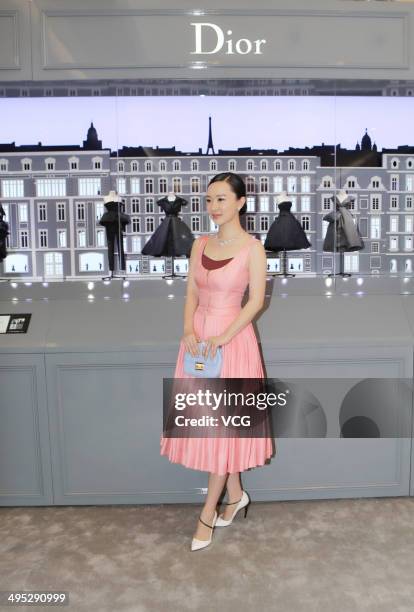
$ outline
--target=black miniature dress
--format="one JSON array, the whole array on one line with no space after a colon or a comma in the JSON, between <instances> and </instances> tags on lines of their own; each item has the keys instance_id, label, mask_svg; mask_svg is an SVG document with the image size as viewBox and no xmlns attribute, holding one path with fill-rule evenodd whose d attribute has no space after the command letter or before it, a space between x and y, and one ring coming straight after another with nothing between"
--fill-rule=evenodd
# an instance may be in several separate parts
<instances>
[{"instance_id":1,"label":"black miniature dress","mask_svg":"<svg viewBox=\"0 0 414 612\"><path fill-rule=\"evenodd\" d=\"M109 269L114 272L115 266L114 258L115 240L117 244L118 252L120 255L120 269L125 271L125 256L123 244L123 233L126 225L130 223L130 217L122 211L122 203L117 201L110 201L103 204L107 210L102 216L99 222L99 224L105 227L107 240Z\"/></svg>"},{"instance_id":2,"label":"black miniature dress","mask_svg":"<svg viewBox=\"0 0 414 612\"><path fill-rule=\"evenodd\" d=\"M0 262L4 260L7 256L7 251L6 242L7 236L10 232L9 231L9 226L7 222L2 219L5 215L5 211L0 203Z\"/></svg>"},{"instance_id":3,"label":"black miniature dress","mask_svg":"<svg viewBox=\"0 0 414 612\"><path fill-rule=\"evenodd\" d=\"M281 251L285 250L289 251L302 249L310 247L311 245L307 238L303 227L290 210L293 202L285 201L278 205L280 213L269 228L264 244L265 249L271 251Z\"/></svg>"},{"instance_id":4,"label":"black miniature dress","mask_svg":"<svg viewBox=\"0 0 414 612\"><path fill-rule=\"evenodd\" d=\"M190 256L192 246L194 238L189 228L178 216L182 206L187 204L187 200L178 196L171 202L168 197L164 197L157 201L157 203L165 213L165 217L161 223L156 229L141 251L142 255L163 256L177 256L184 255L188 257Z\"/></svg>"}]
</instances>

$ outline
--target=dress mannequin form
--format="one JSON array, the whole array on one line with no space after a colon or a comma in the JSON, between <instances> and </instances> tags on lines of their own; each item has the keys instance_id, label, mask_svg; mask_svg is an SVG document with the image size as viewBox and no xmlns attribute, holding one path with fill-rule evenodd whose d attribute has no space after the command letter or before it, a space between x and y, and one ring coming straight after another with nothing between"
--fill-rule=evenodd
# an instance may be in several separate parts
<instances>
[{"instance_id":1,"label":"dress mannequin form","mask_svg":"<svg viewBox=\"0 0 414 612\"><path fill-rule=\"evenodd\" d=\"M184 255L189 258L194 238L189 228L183 220L178 216L182 206L184 206L189 202L173 192L169 193L156 202L164 212L165 217L141 250L142 255L151 255L155 257L172 257L172 275L163 275L163 278L170 278L180 276L174 273L174 257Z\"/></svg>"},{"instance_id":2,"label":"dress mannequin form","mask_svg":"<svg viewBox=\"0 0 414 612\"><path fill-rule=\"evenodd\" d=\"M264 244L266 250L280 253L281 270L274 275L280 276L296 276L288 272L287 267L287 251L296 251L310 247L311 245L302 226L298 220L290 210L292 203L287 192L283 191L275 198L275 202L278 206L280 213L270 226Z\"/></svg>"},{"instance_id":3,"label":"dress mannequin form","mask_svg":"<svg viewBox=\"0 0 414 612\"><path fill-rule=\"evenodd\" d=\"M6 240L9 233L9 226L7 222L2 219L6 214L0 202L0 262L2 262L7 256Z\"/></svg>"},{"instance_id":4,"label":"dress mannequin form","mask_svg":"<svg viewBox=\"0 0 414 612\"><path fill-rule=\"evenodd\" d=\"M352 274L344 272L344 252L360 250L365 246L357 225L352 214L349 209L354 198L348 194L344 190L340 190L337 194L331 197L332 200L335 204L335 210L332 210L323 217L324 220L329 222L323 245L323 250L335 253L340 252L340 268L338 273L332 274L328 276L333 276L340 275L348 278Z\"/></svg>"},{"instance_id":5,"label":"dress mannequin form","mask_svg":"<svg viewBox=\"0 0 414 612\"><path fill-rule=\"evenodd\" d=\"M345 190L341 190L336 194L336 198L339 204L343 204L347 198L349 201L350 197ZM333 195L330 199L334 199Z\"/></svg>"},{"instance_id":6,"label":"dress mannequin form","mask_svg":"<svg viewBox=\"0 0 414 612\"><path fill-rule=\"evenodd\" d=\"M289 197L287 191L282 191L275 199L275 203L278 205L286 201L289 201Z\"/></svg>"},{"instance_id":7,"label":"dress mannequin form","mask_svg":"<svg viewBox=\"0 0 414 612\"><path fill-rule=\"evenodd\" d=\"M104 203L109 202L120 202L122 201L119 195L113 190L111 190L104 198Z\"/></svg>"},{"instance_id":8,"label":"dress mannequin form","mask_svg":"<svg viewBox=\"0 0 414 612\"><path fill-rule=\"evenodd\" d=\"M117 277L114 273L115 267L114 255L115 247L115 239L117 243L118 259L118 264L119 270L126 270L123 242L123 233L126 225L130 223L130 217L122 211L123 206L121 198L115 191L111 190L108 195L104 197L104 204L107 211L103 215L98 223L105 227L107 240L109 269L111 270L111 278ZM126 278L122 274L119 278Z\"/></svg>"}]
</instances>

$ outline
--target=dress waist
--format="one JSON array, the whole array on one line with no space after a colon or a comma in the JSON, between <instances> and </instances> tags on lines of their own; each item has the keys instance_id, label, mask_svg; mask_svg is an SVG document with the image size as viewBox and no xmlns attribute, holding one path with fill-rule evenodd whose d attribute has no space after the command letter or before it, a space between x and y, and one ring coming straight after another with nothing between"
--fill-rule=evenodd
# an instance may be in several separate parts
<instances>
[{"instance_id":1,"label":"dress waist","mask_svg":"<svg viewBox=\"0 0 414 612\"><path fill-rule=\"evenodd\" d=\"M198 304L196 311L200 310L204 313L208 313L222 315L233 314L238 312L242 309L240 305L222 305L202 304Z\"/></svg>"}]
</instances>

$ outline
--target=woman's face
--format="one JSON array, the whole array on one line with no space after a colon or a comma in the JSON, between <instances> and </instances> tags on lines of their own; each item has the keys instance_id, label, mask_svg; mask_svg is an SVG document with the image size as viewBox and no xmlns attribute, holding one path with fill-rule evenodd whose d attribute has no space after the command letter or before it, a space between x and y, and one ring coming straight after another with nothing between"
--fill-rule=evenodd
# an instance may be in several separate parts
<instances>
[{"instance_id":1,"label":"woman's face","mask_svg":"<svg viewBox=\"0 0 414 612\"><path fill-rule=\"evenodd\" d=\"M215 224L220 225L229 221L239 214L239 210L243 206L246 199L244 196L238 200L236 195L232 190L230 184L226 181L217 181L208 186L206 197L207 210L209 215Z\"/></svg>"}]
</instances>

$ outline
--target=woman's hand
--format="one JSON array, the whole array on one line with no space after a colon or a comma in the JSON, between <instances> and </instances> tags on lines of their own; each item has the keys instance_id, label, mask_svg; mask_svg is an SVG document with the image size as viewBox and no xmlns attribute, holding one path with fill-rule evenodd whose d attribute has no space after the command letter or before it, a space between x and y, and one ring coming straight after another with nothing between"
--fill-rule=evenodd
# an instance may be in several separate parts
<instances>
[{"instance_id":1,"label":"woman's hand","mask_svg":"<svg viewBox=\"0 0 414 612\"><path fill-rule=\"evenodd\" d=\"M227 343L229 341L224 334L220 334L222 335L208 337L205 341L205 346L202 353L204 357L207 357L210 350L211 357L214 358L216 354L217 348Z\"/></svg>"},{"instance_id":2,"label":"woman's hand","mask_svg":"<svg viewBox=\"0 0 414 612\"><path fill-rule=\"evenodd\" d=\"M184 333L182 340L184 344L187 351L192 354L193 357L196 357L199 353L199 348L197 343L200 341L200 337L199 339L194 332L189 332L191 333Z\"/></svg>"}]
</instances>

